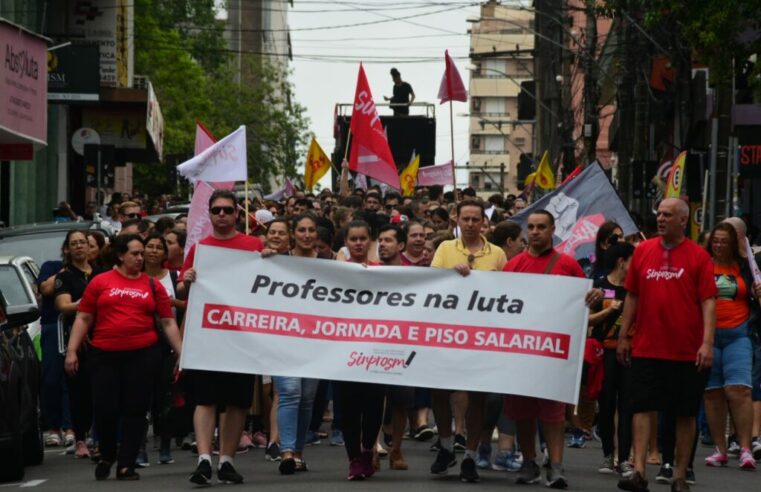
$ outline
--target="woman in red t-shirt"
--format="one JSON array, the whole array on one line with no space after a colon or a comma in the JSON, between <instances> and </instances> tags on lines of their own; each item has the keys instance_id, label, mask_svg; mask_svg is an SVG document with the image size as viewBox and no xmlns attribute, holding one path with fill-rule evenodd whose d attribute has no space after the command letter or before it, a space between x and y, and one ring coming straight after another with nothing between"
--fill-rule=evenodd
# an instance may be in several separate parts
<instances>
[{"instance_id":1,"label":"woman in red t-shirt","mask_svg":"<svg viewBox=\"0 0 761 492\"><path fill-rule=\"evenodd\" d=\"M166 291L160 282L151 282L143 271L144 243L139 235L118 236L112 246L116 261L116 268L93 279L88 285L81 300L68 345L65 362L66 371L73 376L79 369L78 351L86 345L89 332L89 356L92 381L95 427L99 435L101 458L95 469L96 481L108 478L114 460L118 461L116 476L117 480L139 480L139 475L133 471L145 424L145 415L150 407L153 384L157 376L162 351L157 330L162 329L171 347L179 357L181 350L180 336ZM155 313L161 321L161 329L155 325ZM122 437L117 456L117 435Z\"/></svg>"},{"instance_id":2,"label":"woman in red t-shirt","mask_svg":"<svg viewBox=\"0 0 761 492\"><path fill-rule=\"evenodd\" d=\"M722 222L711 231L706 248L712 257L714 265L714 275L718 292L716 303L716 330L714 340L714 359L704 396L706 414L711 435L716 445L716 451L704 460L708 466L725 466L728 461L725 428L728 406L731 413L740 447L740 469L755 469L755 461L750 450L753 413L751 397L752 344L749 335L749 323L752 280L743 278L741 266L743 261L740 255L737 235L733 226Z\"/></svg>"}]
</instances>

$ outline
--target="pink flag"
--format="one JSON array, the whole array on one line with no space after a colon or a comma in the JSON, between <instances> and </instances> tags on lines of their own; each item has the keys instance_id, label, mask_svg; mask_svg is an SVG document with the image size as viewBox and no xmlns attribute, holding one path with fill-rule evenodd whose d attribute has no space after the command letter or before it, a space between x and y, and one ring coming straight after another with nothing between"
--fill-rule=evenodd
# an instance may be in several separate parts
<instances>
[{"instance_id":1,"label":"pink flag","mask_svg":"<svg viewBox=\"0 0 761 492\"><path fill-rule=\"evenodd\" d=\"M418 169L417 186L448 185L453 184L453 173L452 162L450 161L443 164L432 166L422 167Z\"/></svg>"},{"instance_id":2,"label":"pink flag","mask_svg":"<svg viewBox=\"0 0 761 492\"><path fill-rule=\"evenodd\" d=\"M351 171L358 172L376 180L386 183L396 189L400 189L400 183L397 168L388 143L386 134L380 120L364 70L361 64L360 65L350 126L352 137L349 165Z\"/></svg>"},{"instance_id":3,"label":"pink flag","mask_svg":"<svg viewBox=\"0 0 761 492\"><path fill-rule=\"evenodd\" d=\"M445 54L445 61L446 65L444 74L441 80L438 96L440 103L451 101L458 101L467 102L467 92L459 73L452 59L446 49Z\"/></svg>"},{"instance_id":4,"label":"pink flag","mask_svg":"<svg viewBox=\"0 0 761 492\"><path fill-rule=\"evenodd\" d=\"M224 182L210 183L199 181L195 186L188 215L187 232L187 236L185 248L186 255L192 245L211 234L212 230L208 208L208 201L215 188L233 190L235 182ZM194 152L197 156L217 141L210 132L199 122L197 122Z\"/></svg>"}]
</instances>

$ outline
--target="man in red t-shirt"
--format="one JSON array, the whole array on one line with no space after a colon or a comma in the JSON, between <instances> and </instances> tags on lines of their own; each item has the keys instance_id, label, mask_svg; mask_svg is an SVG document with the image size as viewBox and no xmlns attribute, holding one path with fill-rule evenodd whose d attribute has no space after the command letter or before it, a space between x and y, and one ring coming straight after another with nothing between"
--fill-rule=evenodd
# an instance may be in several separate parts
<instances>
[{"instance_id":1,"label":"man in red t-shirt","mask_svg":"<svg viewBox=\"0 0 761 492\"><path fill-rule=\"evenodd\" d=\"M562 465L564 446L565 403L540 398L516 395L507 395L505 399L505 415L516 422L517 439L523 455L523 463L516 479L517 483L529 484L538 482L542 477L539 468L535 461L536 453L535 444L537 418L541 420L549 454L550 466L547 475L546 487L562 489L567 488L567 480L563 473ZM561 275L585 278L584 272L573 257L557 252L553 247L553 238L555 230L554 217L546 210L538 210L528 216L527 225L528 249L513 258L504 266L503 271L510 272ZM603 294L600 289L591 289L585 299L588 306L601 299Z\"/></svg>"},{"instance_id":2,"label":"man in red t-shirt","mask_svg":"<svg viewBox=\"0 0 761 492\"><path fill-rule=\"evenodd\" d=\"M625 284L628 293L624 303L623 319L618 341L617 355L620 363L631 366L630 406L633 414L635 470L631 477L620 480L618 488L635 492L648 490L645 469L651 417L659 410L676 415L676 464L671 491L689 491L685 478L692 450L696 426L695 419L713 358L713 340L715 328L715 298L717 294L711 258L705 250L684 236L684 232L689 215L689 206L680 199L670 198L660 202L657 214L658 237L641 243L634 252Z\"/></svg>"},{"instance_id":3,"label":"man in red t-shirt","mask_svg":"<svg viewBox=\"0 0 761 492\"><path fill-rule=\"evenodd\" d=\"M242 483L243 477L233 468L233 460L253 397L255 380L255 375L194 370L191 375L196 406L194 414L194 427L199 456L197 468L190 478L191 482L198 485L211 485L211 462L212 444L217 408L222 408L224 412L220 422L220 459L217 473L219 482ZM245 235L235 229L238 217L237 203L234 194L228 190L214 190L209 201L210 218L213 230L211 235L200 241L200 244L250 251L261 251L264 247L258 238ZM178 297L183 298L188 294L191 285L196 279L197 273L193 266L196 248L194 244L189 251L179 276L182 282L178 284Z\"/></svg>"}]
</instances>

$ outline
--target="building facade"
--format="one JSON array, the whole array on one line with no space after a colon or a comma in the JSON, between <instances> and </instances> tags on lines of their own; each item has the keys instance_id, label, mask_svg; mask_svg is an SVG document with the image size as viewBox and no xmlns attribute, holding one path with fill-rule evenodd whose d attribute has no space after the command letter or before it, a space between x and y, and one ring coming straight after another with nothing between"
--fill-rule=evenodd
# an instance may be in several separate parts
<instances>
[{"instance_id":1,"label":"building facade","mask_svg":"<svg viewBox=\"0 0 761 492\"><path fill-rule=\"evenodd\" d=\"M535 153L533 133L534 117L533 82L534 14L530 11L509 5L502 5L499 1L491 0L481 5L479 18L473 22L470 31L470 55L471 63L469 123L470 146L469 171L469 185L475 189L480 196L486 197L494 193L518 193L518 165L523 154L524 159L531 159Z\"/></svg>"}]
</instances>

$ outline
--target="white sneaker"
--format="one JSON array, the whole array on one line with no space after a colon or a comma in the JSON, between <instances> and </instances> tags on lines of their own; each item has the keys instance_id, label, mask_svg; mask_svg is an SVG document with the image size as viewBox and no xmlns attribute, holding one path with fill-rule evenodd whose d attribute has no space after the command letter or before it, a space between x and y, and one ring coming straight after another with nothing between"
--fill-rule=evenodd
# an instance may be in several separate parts
<instances>
[{"instance_id":1,"label":"white sneaker","mask_svg":"<svg viewBox=\"0 0 761 492\"><path fill-rule=\"evenodd\" d=\"M760 461L761 461L761 437L757 437L752 440L751 447L751 451L755 460Z\"/></svg>"}]
</instances>

